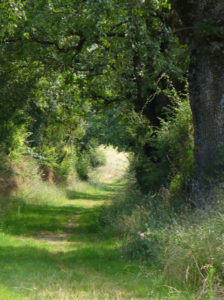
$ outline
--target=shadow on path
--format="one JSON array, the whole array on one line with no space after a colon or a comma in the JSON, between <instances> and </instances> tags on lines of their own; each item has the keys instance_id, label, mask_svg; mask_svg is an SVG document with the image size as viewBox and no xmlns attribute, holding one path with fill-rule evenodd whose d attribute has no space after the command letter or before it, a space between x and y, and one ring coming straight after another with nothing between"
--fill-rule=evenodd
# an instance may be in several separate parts
<instances>
[{"instance_id":1,"label":"shadow on path","mask_svg":"<svg viewBox=\"0 0 224 300\"><path fill-rule=\"evenodd\" d=\"M85 214L88 209L80 206L46 206L32 205L26 204L18 207L18 210L7 215L4 218L1 225L1 229L3 232L15 235L34 236L43 231L54 233L59 232L71 232L71 225L68 221L72 218L73 220L78 219L80 215Z\"/></svg>"},{"instance_id":2,"label":"shadow on path","mask_svg":"<svg viewBox=\"0 0 224 300\"><path fill-rule=\"evenodd\" d=\"M67 195L68 199L73 200L90 200L92 201L105 200L109 198L111 197L108 195L103 194L101 195L99 194L93 195L86 193L82 192L78 192L71 190L67 190Z\"/></svg>"}]
</instances>

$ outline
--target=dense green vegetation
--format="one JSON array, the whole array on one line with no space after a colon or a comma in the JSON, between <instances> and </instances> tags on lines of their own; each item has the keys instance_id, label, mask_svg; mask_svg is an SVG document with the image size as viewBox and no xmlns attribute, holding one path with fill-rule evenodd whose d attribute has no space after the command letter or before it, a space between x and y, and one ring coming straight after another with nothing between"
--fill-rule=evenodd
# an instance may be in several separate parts
<instances>
[{"instance_id":1,"label":"dense green vegetation","mask_svg":"<svg viewBox=\"0 0 224 300\"><path fill-rule=\"evenodd\" d=\"M53 168L60 181L69 171L69 165L76 163L78 172L83 179L87 179L88 161L93 162L88 156L89 151L100 143L112 144L137 156L141 156L140 160L154 158L154 142L150 140L156 133L167 113L164 107L176 105L175 94L184 90L189 57L185 46L180 45L170 26L173 18L168 1L137 3L114 1L107 1L102 5L101 1L92 3L79 1L42 1L37 3L33 1L19 2L2 1L1 6L2 14L1 61L1 91L2 107L1 146L3 151L10 155L27 152L37 159L40 164ZM137 175L141 186L141 176ZM71 161L77 158L77 163Z\"/></svg>"},{"instance_id":2,"label":"dense green vegetation","mask_svg":"<svg viewBox=\"0 0 224 300\"><path fill-rule=\"evenodd\" d=\"M102 228L98 217L102 210L102 205L110 202L116 193L121 191L124 185L121 175L124 173L124 169L127 165L127 160L113 150L107 150L108 158L114 162L111 166L110 162L104 167L89 175L94 185L84 182L74 181L66 188L61 188L40 181L37 174L35 179L32 174L32 187L27 180L22 189L8 206L1 218L1 231L0 235L1 243L0 259L1 273L0 299L117 299L128 299L133 298L138 299L154 297L152 299L178 299L178 294L166 285L166 277L163 273L161 267L129 260L121 256L120 251L121 242L118 236L112 236ZM182 294L187 300L191 292L184 289ZM26 176L30 171L30 164L26 168ZM116 167L116 161L120 157L120 163ZM108 183L99 182L103 179Z\"/></svg>"},{"instance_id":3,"label":"dense green vegetation","mask_svg":"<svg viewBox=\"0 0 224 300\"><path fill-rule=\"evenodd\" d=\"M221 194L223 182L223 154L224 132L223 103L224 88L223 81L223 39L224 9L223 0L186 1L122 0L91 1L73 0L1 0L0 7L0 179L2 261L3 265L8 248L10 262L23 258L17 273L20 282L24 279L26 291L17 293L16 279L8 280L14 275L9 271L2 280L4 299L26 299L55 299L55 290L65 290L60 299L74 298L81 299L182 299L219 299L223 292L223 198ZM123 151L129 156L129 166L122 186L115 181L124 175L122 163ZM49 269L49 286L37 287L37 279ZM28 273L19 272L24 268L28 270L37 268L38 276L28 281ZM83 282L83 264L92 265L87 282ZM111 145L122 153L116 154L100 145ZM108 278L108 287L104 292L101 284L105 274ZM32 249L36 254L40 266L29 264L34 257ZM147 286L150 275L155 274L155 282L150 281L151 292ZM70 282L80 280L77 291ZM55 285L51 285L52 277L55 272L57 278ZM92 277L97 282L90 288ZM82 268L75 274L73 268Z\"/></svg>"}]
</instances>

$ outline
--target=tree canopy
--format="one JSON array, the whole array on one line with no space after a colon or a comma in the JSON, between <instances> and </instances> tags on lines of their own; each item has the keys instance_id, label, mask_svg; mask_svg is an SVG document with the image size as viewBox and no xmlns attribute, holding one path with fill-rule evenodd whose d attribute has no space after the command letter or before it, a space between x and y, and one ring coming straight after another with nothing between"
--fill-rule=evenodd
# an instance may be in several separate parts
<instances>
[{"instance_id":1,"label":"tree canopy","mask_svg":"<svg viewBox=\"0 0 224 300\"><path fill-rule=\"evenodd\" d=\"M199 68L204 69L205 52L205 42L198 49L199 56L195 55L192 49L191 57L187 44L191 47L196 40L200 43L200 32L206 32L206 39L213 35L212 44L220 46L222 34L222 15L215 10L223 6L221 2L211 11L211 15L220 17L215 24L203 23L198 37L196 29L193 36L186 34L201 19L208 15L206 10L213 1L204 1L203 8L194 1L188 1L183 5L181 1L127 0L88 1L76 0L7 1L3 0L0 5L1 29L0 33L1 47L0 53L1 119L0 133L2 150L9 153L23 145L37 156L48 159L53 156L55 161L60 162L66 157L69 147L75 147L79 151L93 139L99 143L108 143L130 152L142 163L140 169L144 170L145 160L160 167L161 160L157 139L159 130L174 114L182 99L186 99L188 69L193 79L203 73L193 66L194 60ZM204 125L205 114L198 120L203 108L192 102L196 147L195 154L198 178L205 167L205 161L215 148L206 139L204 148L200 145L204 143L199 123ZM194 89L203 98L208 99L190 81L191 98L195 98ZM174 164L167 155L165 160L170 167ZM214 110L209 107L209 114L211 118ZM209 88L209 83L205 80L203 84ZM193 130L189 129L187 136L192 134ZM221 83L217 83L221 94ZM203 62L199 57L203 52ZM222 68L219 75L223 78ZM199 148L205 149L200 153ZM190 71L188 68L191 59ZM221 142L221 136L217 135Z\"/></svg>"}]
</instances>

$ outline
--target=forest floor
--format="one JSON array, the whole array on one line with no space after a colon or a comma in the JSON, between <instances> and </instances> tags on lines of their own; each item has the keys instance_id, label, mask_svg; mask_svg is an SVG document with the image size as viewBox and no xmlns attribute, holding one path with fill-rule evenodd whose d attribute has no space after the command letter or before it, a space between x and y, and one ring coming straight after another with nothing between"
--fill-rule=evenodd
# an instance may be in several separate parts
<instances>
[{"instance_id":1,"label":"forest floor","mask_svg":"<svg viewBox=\"0 0 224 300\"><path fill-rule=\"evenodd\" d=\"M118 238L104 235L100 232L98 217L104 203L112 200L124 183L122 179L127 162L127 158L122 154L116 153L111 150L108 154L109 161L106 166L100 168L92 173L91 177L97 179L98 184L80 183L67 190L64 198L59 201L43 204L33 204L25 203L3 218L0 236L0 300L34 299L38 300L57 299L88 299L94 300L121 299L192 299L173 288L166 285L163 272L159 267L138 262L128 261L120 255L120 242Z\"/></svg>"}]
</instances>

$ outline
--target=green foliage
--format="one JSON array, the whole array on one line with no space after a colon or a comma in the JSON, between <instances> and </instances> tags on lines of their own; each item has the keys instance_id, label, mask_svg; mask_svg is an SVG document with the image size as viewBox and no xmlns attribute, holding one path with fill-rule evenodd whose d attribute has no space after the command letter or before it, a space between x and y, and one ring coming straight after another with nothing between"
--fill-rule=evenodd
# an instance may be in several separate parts
<instances>
[{"instance_id":1,"label":"green foliage","mask_svg":"<svg viewBox=\"0 0 224 300\"><path fill-rule=\"evenodd\" d=\"M90 196L85 192L74 192L64 208L52 207L45 208L35 207L29 204L51 200L67 197L65 192L47 183L42 183L37 172L39 165L52 169L57 182L65 183L69 174L75 169L80 179L87 181L90 167L96 167L105 163L105 158L95 146L102 144L112 144L120 149L132 153L131 174L135 177L128 188L132 191L125 195L121 190L114 205L104 209L100 217L102 223L124 238L123 253L133 259L156 261L165 263L168 277L198 286L202 280L208 287L208 298L212 297L212 291L218 277L223 278L222 258L223 250L223 221L216 215L209 222L204 221L195 227L186 228L175 225L179 220L174 215L173 208L179 208L186 198L177 196L188 191L193 172L193 128L188 96L183 93L186 82L185 76L189 61L189 55L186 47L180 45L173 31L173 14L169 1L129 1L109 0L85 1L59 0L23 1L3 0L0 4L0 45L0 133L1 151L14 158L29 154L36 161L26 161L30 169L22 166L21 177L31 179L21 189L21 194L29 203L22 203L14 213L6 218L4 230L16 234L31 235L42 231L65 231L70 224L66 216L74 213L73 220L81 213L79 228L84 235L97 234L99 210L86 211L82 208L72 209L66 206L73 200L82 201L84 197L89 201L104 200L105 195ZM92 246L84 246L74 255L81 265L87 262L98 271L103 262L114 260L115 267L111 271L116 274L118 253L113 244L103 245L99 251ZM207 24L200 29L210 36L223 37L223 30ZM61 261L52 253L51 263L71 264L70 253L66 253ZM10 170L3 155L0 164L1 173L7 175ZM127 264L121 260L125 277L129 276ZM56 269L52 266L48 277L50 282ZM40 262L44 263L42 253L36 252ZM36 177L35 185L32 180L34 172ZM19 253L26 261L27 250L24 255ZM83 239L76 244L79 249ZM143 296L151 297L148 291ZM144 194L135 190L137 186ZM111 191L109 186L102 186L106 189ZM81 238L79 233L74 239ZM136 280L136 271L132 279ZM148 278L144 284L148 287ZM41 276L46 273L41 269Z\"/></svg>"},{"instance_id":2,"label":"green foliage","mask_svg":"<svg viewBox=\"0 0 224 300\"><path fill-rule=\"evenodd\" d=\"M182 83L188 63L185 47L180 46L177 39L169 28L170 20L170 4L166 1L138 1L134 4L127 1L93 1L65 1L39 1L2 1L1 8L5 15L2 19L2 46L0 52L0 80L1 112L2 124L0 128L1 143L7 152L21 153L28 152L33 154L40 162L54 169L63 181L73 163L67 149L78 157L81 152L81 157L77 159L77 171L81 178L87 178L88 160L94 167L103 163L103 159L92 150L88 150L93 137L99 143L111 144L134 153L143 153L145 145L155 130L150 120L165 116L156 113L155 105L160 106L155 97L166 95L169 84L167 78L174 82ZM140 165L145 158L142 154L135 169L141 169ZM145 159L149 169L157 167ZM147 172L143 181L142 186L148 177ZM91 151L87 154L82 154L83 150Z\"/></svg>"},{"instance_id":3,"label":"green foliage","mask_svg":"<svg viewBox=\"0 0 224 300\"><path fill-rule=\"evenodd\" d=\"M91 168L95 168L106 164L106 158L105 154L99 147L95 146L90 146L86 141L85 145L88 149L80 151L77 154L76 162L75 163L75 169L79 178L82 180L88 180L89 176L89 172Z\"/></svg>"},{"instance_id":4,"label":"green foliage","mask_svg":"<svg viewBox=\"0 0 224 300\"><path fill-rule=\"evenodd\" d=\"M209 216L205 216L203 211L201 216L192 216L192 220L189 216L184 225L174 227L175 231L170 236L166 251L166 271L169 275L171 281L181 281L189 285L198 287L205 283L206 290L211 294L214 282L218 283L218 280L223 280L224 273L222 260L223 238L223 214L214 212ZM191 225L187 223L194 219L194 224Z\"/></svg>"},{"instance_id":5,"label":"green foliage","mask_svg":"<svg viewBox=\"0 0 224 300\"><path fill-rule=\"evenodd\" d=\"M161 127L157 130L156 135L150 139L150 144L153 150L151 157L148 157L144 154L136 155L132 163L132 168L136 173L140 187L143 191L154 190L158 191L161 186L169 186L174 194L180 191L187 192L191 181L193 177L193 128L191 112L188 100L178 101L174 109L167 109L167 120L161 120Z\"/></svg>"},{"instance_id":6,"label":"green foliage","mask_svg":"<svg viewBox=\"0 0 224 300\"><path fill-rule=\"evenodd\" d=\"M158 153L161 158L163 157L169 165L170 170L171 186L174 190L180 188L184 189L186 191L193 174L193 129L192 118L189 101L185 100L184 102L179 102L175 110L168 119L167 121L162 121L161 131L159 131L157 141ZM179 187L174 184L179 180Z\"/></svg>"},{"instance_id":7,"label":"green foliage","mask_svg":"<svg viewBox=\"0 0 224 300\"><path fill-rule=\"evenodd\" d=\"M176 285L185 286L189 289L197 289L196 299L221 299L223 288L222 282L224 277L223 262L223 230L224 226L223 207L222 203L223 197L221 192L216 190L213 195L206 196L209 198L215 197L219 203L215 210L209 206L206 211L202 210L192 211L191 209L176 213L172 209L166 199L158 195L151 195L145 196L138 192L129 190L132 183L125 194L118 193L113 204L105 208L101 216L101 223L109 227L106 232L116 232L122 239L122 254L130 259L152 262L163 267L168 279L168 284L172 286ZM203 200L208 204L208 200Z\"/></svg>"},{"instance_id":8,"label":"green foliage","mask_svg":"<svg viewBox=\"0 0 224 300\"><path fill-rule=\"evenodd\" d=\"M32 192L39 195L40 201L35 203L26 198L19 199L19 206L14 206L1 220L1 230L0 234L1 248L1 269L5 271L0 273L0 293L4 295L4 299L14 299L22 300L26 298L47 299L55 299L59 297L63 299L91 299L96 300L121 298L122 299L138 298L157 299L178 299L180 291L176 295L169 296L170 292L165 286L166 280L162 274L162 270L158 267L154 267L134 261L127 260L121 257L119 252L120 242L118 238L110 237L106 238L99 232L94 230L97 226L97 216L99 212L99 194L103 198L107 198L110 192L103 190L89 190L86 184L83 190L89 198L83 199L83 194L77 193L77 197L73 199L66 197L65 191L49 185L48 193L44 183L33 188ZM95 207L89 207L90 200ZM16 289L17 285L23 287ZM150 279L153 273L153 280ZM30 184L27 188L32 188ZM35 191L36 187L40 191Z\"/></svg>"},{"instance_id":9,"label":"green foliage","mask_svg":"<svg viewBox=\"0 0 224 300\"><path fill-rule=\"evenodd\" d=\"M201 25L200 23L200 28L202 31L202 33L206 35L215 38L213 37L223 38L224 36L224 28L221 26L217 26L216 24L208 23L202 23Z\"/></svg>"},{"instance_id":10,"label":"green foliage","mask_svg":"<svg viewBox=\"0 0 224 300\"><path fill-rule=\"evenodd\" d=\"M106 163L106 157L104 152L98 147L92 147L89 149L90 163L91 167L95 168L101 166L105 165Z\"/></svg>"},{"instance_id":11,"label":"green foliage","mask_svg":"<svg viewBox=\"0 0 224 300\"><path fill-rule=\"evenodd\" d=\"M13 171L10 165L8 158L5 154L1 153L0 154L0 176L4 178L5 179L9 178L12 175Z\"/></svg>"},{"instance_id":12,"label":"green foliage","mask_svg":"<svg viewBox=\"0 0 224 300\"><path fill-rule=\"evenodd\" d=\"M141 238L140 234L136 234L136 236L129 237L126 243L127 243L124 247L123 252L125 256L131 259L149 260L155 261L155 257L156 259L158 255L158 249L156 249L156 253L153 239L148 240L145 236ZM157 248L158 248L158 240L156 243Z\"/></svg>"},{"instance_id":13,"label":"green foliage","mask_svg":"<svg viewBox=\"0 0 224 300\"><path fill-rule=\"evenodd\" d=\"M66 148L68 149L64 149L64 156L62 161L57 162L57 164L53 169L55 173L55 179L57 183L62 184L67 184L67 181L70 174L74 173L74 171L76 163L77 160L75 151L71 148L72 149Z\"/></svg>"},{"instance_id":14,"label":"green foliage","mask_svg":"<svg viewBox=\"0 0 224 300\"><path fill-rule=\"evenodd\" d=\"M90 165L90 160L88 152L84 151L80 153L77 159L75 168L78 175L81 180L87 180L88 178L89 169Z\"/></svg>"},{"instance_id":15,"label":"green foliage","mask_svg":"<svg viewBox=\"0 0 224 300\"><path fill-rule=\"evenodd\" d=\"M162 264L164 256L164 249L166 244L167 232L164 228L170 228L174 219L175 213L169 206L169 202L163 201L159 195L153 194L145 195L135 188L135 184L132 178L129 177L129 184L115 196L112 204L104 207L100 216L100 221L105 231L122 237L122 254L130 259L137 259L143 261L150 261Z\"/></svg>"}]
</instances>

